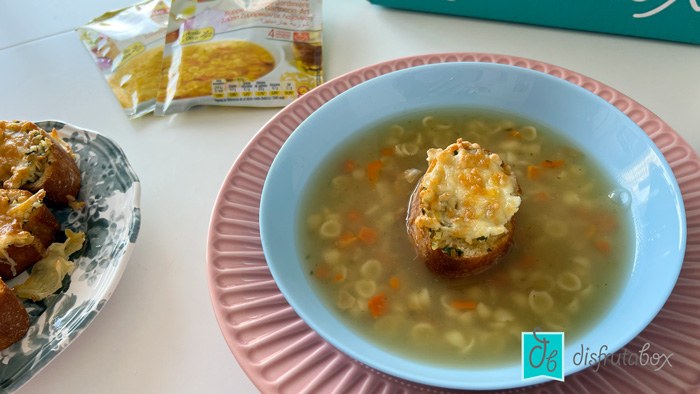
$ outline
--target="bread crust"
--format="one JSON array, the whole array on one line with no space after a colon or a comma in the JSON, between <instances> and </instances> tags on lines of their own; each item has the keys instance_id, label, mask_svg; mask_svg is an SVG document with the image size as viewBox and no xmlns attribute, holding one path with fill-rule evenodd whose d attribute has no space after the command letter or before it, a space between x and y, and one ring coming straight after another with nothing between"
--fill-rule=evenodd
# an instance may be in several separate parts
<instances>
[{"instance_id":1,"label":"bread crust","mask_svg":"<svg viewBox=\"0 0 700 394\"><path fill-rule=\"evenodd\" d=\"M421 186L420 179L410 198L407 219L407 228L409 236L416 250L419 257L432 272L443 277L458 278L476 275L490 268L499 262L502 258L506 256L513 244L513 237L515 228L514 217L505 225L507 231L499 236L492 236L485 242L489 242L488 252L472 256L453 256L440 249L432 249L429 231L423 227L416 226L415 222L421 211L419 194Z\"/></svg>"},{"instance_id":2,"label":"bread crust","mask_svg":"<svg viewBox=\"0 0 700 394\"><path fill-rule=\"evenodd\" d=\"M19 300L0 278L0 350L3 350L23 338L26 334L29 328L29 317L27 312Z\"/></svg>"},{"instance_id":3,"label":"bread crust","mask_svg":"<svg viewBox=\"0 0 700 394\"><path fill-rule=\"evenodd\" d=\"M9 246L6 251L9 257L15 264L13 269L9 261L3 257L0 257L0 278L8 280L13 278L23 272L44 256L47 247L55 241L55 236L60 227L60 225L55 217L52 213L44 204L32 210L29 217L22 227L25 230L29 232L35 237L31 244L20 246ZM15 200L21 197L28 197L32 195L29 191L16 189L0 189L0 196L7 197L11 200Z\"/></svg>"},{"instance_id":4,"label":"bread crust","mask_svg":"<svg viewBox=\"0 0 700 394\"><path fill-rule=\"evenodd\" d=\"M43 189L46 193L46 200L53 203L64 205L76 200L81 184L81 173L72 155L64 148L63 143L44 131L46 137L51 139L52 143L52 147L48 155L48 161L47 165L39 179L32 183L26 184L21 188L34 192Z\"/></svg>"}]
</instances>

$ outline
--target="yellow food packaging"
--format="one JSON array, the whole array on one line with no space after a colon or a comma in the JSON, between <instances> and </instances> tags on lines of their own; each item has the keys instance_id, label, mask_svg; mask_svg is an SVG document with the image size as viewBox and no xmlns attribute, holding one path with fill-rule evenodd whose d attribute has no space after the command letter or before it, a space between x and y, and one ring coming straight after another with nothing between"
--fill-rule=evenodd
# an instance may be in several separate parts
<instances>
[{"instance_id":1,"label":"yellow food packaging","mask_svg":"<svg viewBox=\"0 0 700 394\"><path fill-rule=\"evenodd\" d=\"M164 45L170 5L170 0L149 0L121 9L108 12L77 29L80 39L103 74L114 94L128 116L134 118L152 112L154 108L160 79Z\"/></svg>"},{"instance_id":2,"label":"yellow food packaging","mask_svg":"<svg viewBox=\"0 0 700 394\"><path fill-rule=\"evenodd\" d=\"M194 106L205 105L263 107L282 107L323 82L321 0L173 0L164 48L163 71L157 98L156 115L163 115L184 111Z\"/></svg>"}]
</instances>

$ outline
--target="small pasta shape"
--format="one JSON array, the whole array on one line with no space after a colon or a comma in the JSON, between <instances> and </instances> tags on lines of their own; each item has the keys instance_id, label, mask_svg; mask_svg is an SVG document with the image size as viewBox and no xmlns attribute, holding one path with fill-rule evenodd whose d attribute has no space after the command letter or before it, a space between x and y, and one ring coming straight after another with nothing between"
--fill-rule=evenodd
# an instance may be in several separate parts
<instances>
[{"instance_id":1,"label":"small pasta shape","mask_svg":"<svg viewBox=\"0 0 700 394\"><path fill-rule=\"evenodd\" d=\"M389 127L391 136L395 137L399 137L404 135L405 131L404 127L400 126L402 125L395 124Z\"/></svg>"},{"instance_id":2,"label":"small pasta shape","mask_svg":"<svg viewBox=\"0 0 700 394\"><path fill-rule=\"evenodd\" d=\"M369 259L363 263L360 269L361 274L364 278L376 280L381 274L383 269L382 265L380 261L375 259Z\"/></svg>"},{"instance_id":3,"label":"small pasta shape","mask_svg":"<svg viewBox=\"0 0 700 394\"><path fill-rule=\"evenodd\" d=\"M348 274L348 270L347 266L343 265L337 265L333 267L332 276L332 280L337 283L344 282L346 279Z\"/></svg>"},{"instance_id":4,"label":"small pasta shape","mask_svg":"<svg viewBox=\"0 0 700 394\"><path fill-rule=\"evenodd\" d=\"M460 323L464 325L470 325L475 322L474 321L475 317L475 313L472 311L469 311L459 314L457 318Z\"/></svg>"},{"instance_id":5,"label":"small pasta shape","mask_svg":"<svg viewBox=\"0 0 700 394\"><path fill-rule=\"evenodd\" d=\"M456 348L463 349L470 345L468 341L465 337L460 331L456 330L449 330L444 335L446 342ZM474 338L469 338L472 339Z\"/></svg>"},{"instance_id":6,"label":"small pasta shape","mask_svg":"<svg viewBox=\"0 0 700 394\"><path fill-rule=\"evenodd\" d=\"M516 319L515 318L513 314L513 313L505 309L500 308L500 309L495 310L493 315L495 321L500 322L506 323L511 322Z\"/></svg>"},{"instance_id":7,"label":"small pasta shape","mask_svg":"<svg viewBox=\"0 0 700 394\"><path fill-rule=\"evenodd\" d=\"M589 268L591 265L590 259L586 257L582 256L577 256L572 259L572 262L577 265L585 268Z\"/></svg>"},{"instance_id":8,"label":"small pasta shape","mask_svg":"<svg viewBox=\"0 0 700 394\"><path fill-rule=\"evenodd\" d=\"M513 139L509 139L507 140L503 140L498 146L499 150L507 152L510 151L517 151L520 145L520 141Z\"/></svg>"},{"instance_id":9,"label":"small pasta shape","mask_svg":"<svg viewBox=\"0 0 700 394\"><path fill-rule=\"evenodd\" d=\"M450 122L446 122L448 123L439 123L434 126L436 130L443 131L448 130L453 128L455 126Z\"/></svg>"},{"instance_id":10,"label":"small pasta shape","mask_svg":"<svg viewBox=\"0 0 700 394\"><path fill-rule=\"evenodd\" d=\"M578 291L582 288L582 284L579 276L571 272L562 272L557 277L557 286L563 290L571 292Z\"/></svg>"},{"instance_id":11,"label":"small pasta shape","mask_svg":"<svg viewBox=\"0 0 700 394\"><path fill-rule=\"evenodd\" d=\"M410 294L408 298L408 308L416 311L420 311L425 310L429 308L431 303L431 299L429 291L427 288L423 288L423 289L417 292Z\"/></svg>"},{"instance_id":12,"label":"small pasta shape","mask_svg":"<svg viewBox=\"0 0 700 394\"><path fill-rule=\"evenodd\" d=\"M422 124L424 128L432 128L436 125L437 121L435 117L433 116L424 116L422 120Z\"/></svg>"},{"instance_id":13,"label":"small pasta shape","mask_svg":"<svg viewBox=\"0 0 700 394\"><path fill-rule=\"evenodd\" d=\"M339 309L343 310L347 310L353 307L356 302L356 298L346 291L339 291L336 301L336 305Z\"/></svg>"},{"instance_id":14,"label":"small pasta shape","mask_svg":"<svg viewBox=\"0 0 700 394\"><path fill-rule=\"evenodd\" d=\"M535 314L541 315L546 313L551 310L554 305L554 301L552 297L549 292L545 291L540 291L534 290L529 293L528 301L530 308Z\"/></svg>"},{"instance_id":15,"label":"small pasta shape","mask_svg":"<svg viewBox=\"0 0 700 394\"><path fill-rule=\"evenodd\" d=\"M409 183L415 183L422 174L422 171L414 168L410 168L412 169L408 169L403 172L403 178Z\"/></svg>"},{"instance_id":16,"label":"small pasta shape","mask_svg":"<svg viewBox=\"0 0 700 394\"><path fill-rule=\"evenodd\" d=\"M339 190L345 190L352 184L353 180L347 175L341 175L334 177L331 181L331 183L334 189Z\"/></svg>"},{"instance_id":17,"label":"small pasta shape","mask_svg":"<svg viewBox=\"0 0 700 394\"><path fill-rule=\"evenodd\" d=\"M476 314L482 319L487 320L485 319L490 319L492 315L492 311L490 307L481 302L479 302L476 307Z\"/></svg>"},{"instance_id":18,"label":"small pasta shape","mask_svg":"<svg viewBox=\"0 0 700 394\"><path fill-rule=\"evenodd\" d=\"M436 330L434 326L429 323L425 322L421 322L414 325L411 329L410 335L414 342L419 343L425 343L431 341L434 337Z\"/></svg>"},{"instance_id":19,"label":"small pasta shape","mask_svg":"<svg viewBox=\"0 0 700 394\"><path fill-rule=\"evenodd\" d=\"M580 296L583 298L587 298L591 296L593 292L593 287L594 286L590 285L588 286L582 290L581 289Z\"/></svg>"},{"instance_id":20,"label":"small pasta shape","mask_svg":"<svg viewBox=\"0 0 700 394\"><path fill-rule=\"evenodd\" d=\"M567 205L572 207L580 205L581 201L580 197L576 192L572 191L567 191L563 193L562 197L562 201Z\"/></svg>"},{"instance_id":21,"label":"small pasta shape","mask_svg":"<svg viewBox=\"0 0 700 394\"><path fill-rule=\"evenodd\" d=\"M371 298L375 293L377 287L375 282L371 280L366 279L362 279L355 282L354 286L356 294L362 297L367 298Z\"/></svg>"},{"instance_id":22,"label":"small pasta shape","mask_svg":"<svg viewBox=\"0 0 700 394\"><path fill-rule=\"evenodd\" d=\"M419 146L414 143L405 143L399 144L394 146L394 151L397 156L401 156L403 157L408 156L412 156L416 155L419 151Z\"/></svg>"},{"instance_id":23,"label":"small pasta shape","mask_svg":"<svg viewBox=\"0 0 700 394\"><path fill-rule=\"evenodd\" d=\"M341 258L341 254L339 250L334 248L330 249L326 249L323 253L323 258L325 262L331 265L334 265L339 263Z\"/></svg>"},{"instance_id":24,"label":"small pasta shape","mask_svg":"<svg viewBox=\"0 0 700 394\"><path fill-rule=\"evenodd\" d=\"M323 238L337 238L340 234L342 230L342 226L340 221L333 219L329 219L324 222L321 226L319 230L320 234Z\"/></svg>"},{"instance_id":25,"label":"small pasta shape","mask_svg":"<svg viewBox=\"0 0 700 394\"><path fill-rule=\"evenodd\" d=\"M537 130L535 127L531 126L527 126L523 127L519 130L521 138L526 141L533 141L538 138L537 137Z\"/></svg>"}]
</instances>

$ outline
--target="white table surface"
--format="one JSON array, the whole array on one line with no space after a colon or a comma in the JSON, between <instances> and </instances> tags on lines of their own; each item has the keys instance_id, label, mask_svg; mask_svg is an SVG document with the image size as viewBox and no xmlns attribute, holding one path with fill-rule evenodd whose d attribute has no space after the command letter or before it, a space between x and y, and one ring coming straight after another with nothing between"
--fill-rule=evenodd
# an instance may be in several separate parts
<instances>
[{"instance_id":1,"label":"white table surface","mask_svg":"<svg viewBox=\"0 0 700 394\"><path fill-rule=\"evenodd\" d=\"M73 30L104 11L129 5L131 0L46 2L42 0L0 1L0 119L56 119L98 131L114 139L124 149L142 183L142 224L137 245L116 292L87 330L41 372L20 389L18 393L253 393L258 391L239 366L225 343L213 313L206 277L207 231L212 207L225 175L248 141L279 109L200 108L176 115L128 120ZM700 144L700 47L690 45L393 10L372 5L364 0L325 0L324 5L324 56L326 80L361 67L403 56L442 52L487 52L521 56L554 64L582 73L620 90L663 118L698 151Z\"/></svg>"}]
</instances>

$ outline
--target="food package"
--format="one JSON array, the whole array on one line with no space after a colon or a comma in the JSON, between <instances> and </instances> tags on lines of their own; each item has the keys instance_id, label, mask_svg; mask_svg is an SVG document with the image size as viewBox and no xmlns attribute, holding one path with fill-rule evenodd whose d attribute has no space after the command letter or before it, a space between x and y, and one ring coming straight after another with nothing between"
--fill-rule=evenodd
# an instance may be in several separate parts
<instances>
[{"instance_id":1,"label":"food package","mask_svg":"<svg viewBox=\"0 0 700 394\"><path fill-rule=\"evenodd\" d=\"M164 48L163 69L155 114L162 115L184 111L194 106L205 105L261 107L282 107L322 82L322 27L321 0L173 0Z\"/></svg>"},{"instance_id":2,"label":"food package","mask_svg":"<svg viewBox=\"0 0 700 394\"><path fill-rule=\"evenodd\" d=\"M153 111L160 78L165 34L167 28L170 0L149 0L122 9L108 12L77 29L79 37L104 75L109 85L128 116L134 118Z\"/></svg>"}]
</instances>

